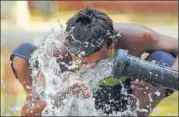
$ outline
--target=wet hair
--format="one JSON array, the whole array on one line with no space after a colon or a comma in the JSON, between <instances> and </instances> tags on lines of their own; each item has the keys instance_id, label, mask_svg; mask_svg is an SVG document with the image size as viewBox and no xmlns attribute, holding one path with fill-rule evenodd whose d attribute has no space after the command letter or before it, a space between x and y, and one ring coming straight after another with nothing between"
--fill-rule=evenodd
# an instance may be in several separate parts
<instances>
[{"instance_id":1,"label":"wet hair","mask_svg":"<svg viewBox=\"0 0 179 117\"><path fill-rule=\"evenodd\" d=\"M132 89L130 87L130 79L127 79L123 84L119 84L111 86L100 86L100 88L93 94L95 99L95 108L103 113L107 115L113 114L117 114L119 112L123 112L127 110L129 111L127 107L130 106L131 106L132 102L130 95L126 95L124 92L124 91L125 88L126 93L128 94L132 94ZM124 88L123 90L122 91L122 87ZM122 114L121 116L123 116Z\"/></svg>"},{"instance_id":2,"label":"wet hair","mask_svg":"<svg viewBox=\"0 0 179 117\"><path fill-rule=\"evenodd\" d=\"M89 8L87 8L80 11L75 15L67 21L67 25L66 30L67 32L71 32L72 35L67 37L68 42L69 40L70 51L71 53L78 54L82 52L84 52L85 56L89 56L94 53L100 50L103 46L106 43L108 47L113 41L113 40L114 32L113 23L109 16L108 16L104 13L98 10ZM119 84L115 86L110 86L100 87L100 89L96 92L94 94L95 101L95 105L96 109L100 110L106 114L110 114L114 112L125 111L129 102L130 101L126 100L126 96L122 94L121 93L121 84ZM124 83L128 93L131 93L130 84L129 82ZM114 102L110 102L111 99L114 99ZM110 110L109 107L104 106L106 105L110 106ZM111 96L107 95L109 92Z\"/></svg>"},{"instance_id":3,"label":"wet hair","mask_svg":"<svg viewBox=\"0 0 179 117\"><path fill-rule=\"evenodd\" d=\"M84 56L88 56L100 50L105 43L109 46L112 42L111 35L113 35L114 31L113 27L113 23L109 16L108 16L104 13L98 10L90 8L87 8L80 11L75 15L67 21L67 25L66 30L68 32L72 31L72 36L68 36L67 39L69 41L70 47L70 51L73 53L78 54L82 52L83 52Z\"/></svg>"}]
</instances>

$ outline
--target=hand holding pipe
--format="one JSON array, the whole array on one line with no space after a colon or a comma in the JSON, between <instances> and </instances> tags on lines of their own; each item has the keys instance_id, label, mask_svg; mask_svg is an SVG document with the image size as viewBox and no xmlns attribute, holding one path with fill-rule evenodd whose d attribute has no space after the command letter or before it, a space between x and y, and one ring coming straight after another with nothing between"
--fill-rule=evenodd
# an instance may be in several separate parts
<instances>
[{"instance_id":1,"label":"hand holding pipe","mask_svg":"<svg viewBox=\"0 0 179 117\"><path fill-rule=\"evenodd\" d=\"M179 88L178 87L179 82L178 79L178 71L172 70L171 68L156 64L151 64L153 63L143 60L142 60L136 57L129 55L128 54L126 50L119 49L117 52L117 56L114 58L115 60L113 68L113 73L114 77L127 76L128 76L133 80L138 78L139 79L141 78L147 81L148 82L163 86L164 87L170 89L177 90L177 92Z\"/></svg>"}]
</instances>

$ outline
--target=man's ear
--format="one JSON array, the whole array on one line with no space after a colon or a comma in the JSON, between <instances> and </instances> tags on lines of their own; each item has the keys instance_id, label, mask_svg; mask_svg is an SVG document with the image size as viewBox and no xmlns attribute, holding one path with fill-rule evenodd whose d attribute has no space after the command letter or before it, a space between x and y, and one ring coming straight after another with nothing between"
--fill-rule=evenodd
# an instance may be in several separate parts
<instances>
[{"instance_id":1,"label":"man's ear","mask_svg":"<svg viewBox=\"0 0 179 117\"><path fill-rule=\"evenodd\" d=\"M110 50L114 49L115 51L116 49L116 44L114 42L110 45L106 47Z\"/></svg>"},{"instance_id":2,"label":"man's ear","mask_svg":"<svg viewBox=\"0 0 179 117\"><path fill-rule=\"evenodd\" d=\"M107 53L109 54L107 54L109 57L114 56L116 50L116 46L114 42L112 44L108 46L106 43Z\"/></svg>"}]
</instances>

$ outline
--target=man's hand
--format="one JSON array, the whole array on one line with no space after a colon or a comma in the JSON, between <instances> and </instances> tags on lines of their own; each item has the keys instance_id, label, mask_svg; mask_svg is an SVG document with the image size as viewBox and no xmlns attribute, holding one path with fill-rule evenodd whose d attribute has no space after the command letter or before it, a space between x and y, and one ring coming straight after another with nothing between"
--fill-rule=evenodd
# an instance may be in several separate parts
<instances>
[{"instance_id":1,"label":"man's hand","mask_svg":"<svg viewBox=\"0 0 179 117\"><path fill-rule=\"evenodd\" d=\"M70 92L74 94L80 94L81 93L82 94L84 98L88 98L91 97L91 93L88 88L88 85L80 81L75 81L72 87L70 87Z\"/></svg>"},{"instance_id":2,"label":"man's hand","mask_svg":"<svg viewBox=\"0 0 179 117\"><path fill-rule=\"evenodd\" d=\"M32 97L33 96L28 96L26 100L26 102L21 111L21 115L24 116L41 116L41 113L46 106L46 105L45 101L42 100L38 98L33 100Z\"/></svg>"},{"instance_id":3,"label":"man's hand","mask_svg":"<svg viewBox=\"0 0 179 117\"><path fill-rule=\"evenodd\" d=\"M77 94L82 93L84 97L91 97L91 94L88 88L88 85L80 80L80 77L72 72L64 72L63 74L64 82L68 85L66 85L68 89L67 90L66 92L68 93L72 93Z\"/></svg>"},{"instance_id":4,"label":"man's hand","mask_svg":"<svg viewBox=\"0 0 179 117\"><path fill-rule=\"evenodd\" d=\"M159 87L153 85L141 80L142 81L136 80L132 82L131 83L131 88L133 91L132 93L134 97L133 100L134 98L134 103L133 103L134 105L133 106L135 110L136 106L139 106L140 109L146 109L142 112L138 112L138 116L147 116L159 102L159 101L165 97L165 92L166 94L165 90Z\"/></svg>"}]
</instances>

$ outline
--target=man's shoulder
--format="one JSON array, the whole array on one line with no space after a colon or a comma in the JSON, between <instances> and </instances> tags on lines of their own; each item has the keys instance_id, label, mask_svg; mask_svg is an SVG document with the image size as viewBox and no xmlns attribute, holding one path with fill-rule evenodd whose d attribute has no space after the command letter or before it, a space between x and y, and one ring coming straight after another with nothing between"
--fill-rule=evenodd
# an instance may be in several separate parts
<instances>
[{"instance_id":1,"label":"man's shoulder","mask_svg":"<svg viewBox=\"0 0 179 117\"><path fill-rule=\"evenodd\" d=\"M140 30L143 29L141 30L145 29L143 30L148 29L146 26L140 24L134 23L119 23L115 22L117 23L113 23L113 26L115 31L121 29L122 30L129 29L133 28L131 29L136 29Z\"/></svg>"}]
</instances>

